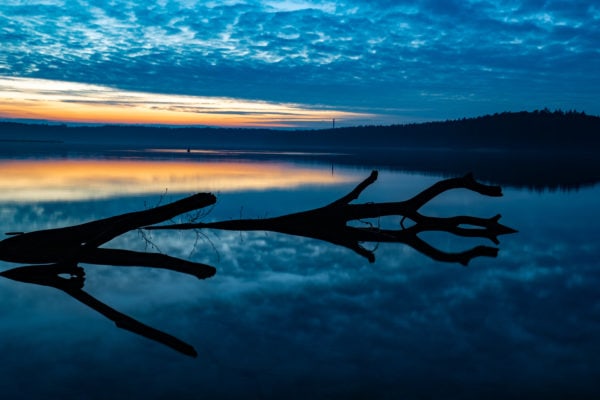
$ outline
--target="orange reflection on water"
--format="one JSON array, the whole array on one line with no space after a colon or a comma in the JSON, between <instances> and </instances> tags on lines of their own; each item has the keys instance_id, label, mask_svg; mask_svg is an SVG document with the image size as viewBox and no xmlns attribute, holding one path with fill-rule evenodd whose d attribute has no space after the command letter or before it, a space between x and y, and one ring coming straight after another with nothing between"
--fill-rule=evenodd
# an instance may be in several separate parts
<instances>
[{"instance_id":1,"label":"orange reflection on water","mask_svg":"<svg viewBox=\"0 0 600 400\"><path fill-rule=\"evenodd\" d=\"M207 162L202 163L174 161L124 160L13 160L0 162L0 201L36 201L77 200L149 193L163 193L166 189L170 193L220 192L251 190L264 190L276 188L290 188L306 185L327 185L352 181L357 179L351 175L339 174L332 175L330 171L281 163Z\"/></svg>"}]
</instances>

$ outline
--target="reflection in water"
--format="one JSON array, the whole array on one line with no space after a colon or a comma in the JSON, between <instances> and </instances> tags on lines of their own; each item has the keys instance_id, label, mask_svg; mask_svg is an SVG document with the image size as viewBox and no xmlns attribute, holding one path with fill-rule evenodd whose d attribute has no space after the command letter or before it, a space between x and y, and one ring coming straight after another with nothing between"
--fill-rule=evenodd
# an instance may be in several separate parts
<instances>
[{"instance_id":1,"label":"reflection in water","mask_svg":"<svg viewBox=\"0 0 600 400\"><path fill-rule=\"evenodd\" d=\"M65 263L58 263L49 265L35 265L15 268L7 271L0 272L0 276L18 281L52 287L61 290L67 294L113 321L117 327L127 330L170 347L186 355L197 357L197 352L193 347L175 337L144 324L112 308L98 300L83 290L85 278L85 270L75 264Z\"/></svg>"},{"instance_id":2,"label":"reflection in water","mask_svg":"<svg viewBox=\"0 0 600 400\"><path fill-rule=\"evenodd\" d=\"M290 156L295 156L299 157L308 156L331 156L348 155L345 153L319 152L299 151L279 151L257 150L240 150L218 149L208 149L189 148L185 149L146 149L143 153L172 154L200 155L221 156L231 157L248 156L281 156L285 157Z\"/></svg>"},{"instance_id":3,"label":"reflection in water","mask_svg":"<svg viewBox=\"0 0 600 400\"><path fill-rule=\"evenodd\" d=\"M54 263L50 265L27 266L13 269L0 273L4 277L19 281L53 287L61 290L115 322L118 327L128 330L169 346L187 355L196 356L196 351L189 345L172 336L145 325L111 308L83 291L84 270L76 265L80 262L121 266L143 266L167 269L192 275L202 279L212 277L216 271L212 266L188 261L162 254L150 253L141 253L127 250L98 248L102 245L118 236L145 225L158 223L172 218L178 215L214 204L216 199L212 194L200 193L175 202L147 210L123 214L70 227L15 234L11 237L0 242L0 260L21 263ZM69 274L70 278L63 278L61 274Z\"/></svg>"},{"instance_id":4,"label":"reflection in water","mask_svg":"<svg viewBox=\"0 0 600 400\"><path fill-rule=\"evenodd\" d=\"M217 229L247 231L270 231L317 239L348 248L365 257L371 262L375 261L374 253L364 248L361 242L390 243L401 243L406 244L435 260L446 262L456 262L466 265L474 258L481 256L496 257L498 249L485 246L477 246L457 254L440 250L421 239L417 234L434 231L444 231L458 236L486 238L498 245L498 235L515 233L516 231L499 223L500 215L489 218L480 218L471 216L433 217L422 214L419 210L436 197L451 189L466 189L483 195L497 197L502 196L501 187L481 184L474 179L472 175L440 181L408 200L397 202L350 204L370 185L376 181L378 175L377 171L373 171L370 176L359 184L353 191L328 205L315 209L272 218L233 220L208 223L192 223L147 227L148 230L167 229ZM346 225L351 221L382 218L387 216L402 216L400 223L401 229L384 229L377 227L360 228ZM415 224L406 228L403 222L408 218Z\"/></svg>"},{"instance_id":5,"label":"reflection in water","mask_svg":"<svg viewBox=\"0 0 600 400\"><path fill-rule=\"evenodd\" d=\"M285 163L204 162L128 160L12 160L0 162L0 201L17 202L94 199L120 195L130 195L156 192L157 188L167 188L172 193L185 193L196 192L200 187L205 190L226 192L246 190L263 190L277 188L293 188L305 185L327 185L352 181L354 177L349 174L332 174L322 170Z\"/></svg>"},{"instance_id":6,"label":"reflection in water","mask_svg":"<svg viewBox=\"0 0 600 400\"><path fill-rule=\"evenodd\" d=\"M123 214L74 226L16 234L0 242L0 260L21 263L51 264L15 268L1 273L4 277L19 281L53 287L61 290L115 322L118 326L171 347L187 355L195 356L196 352L191 346L170 335L145 325L111 308L83 291L83 269L77 266L79 262L120 266L142 266L167 269L190 274L202 279L212 277L217 270L208 265L188 261L162 254L136 252L128 250L98 248L117 236L145 226L149 229L188 229L205 228L253 231L257 230L272 231L323 240L352 250L374 262L374 254L361 246L361 242L373 242L404 243L437 261L456 262L466 265L475 257L484 256L496 257L498 249L480 245L461 253L452 253L439 250L418 237L419 233L430 231L443 231L459 236L486 238L498 244L497 236L516 232L498 222L500 216L485 218L461 216L443 218L424 216L418 210L434 198L448 190L462 188L489 196L502 196L500 187L480 184L471 175L440 181L406 201L381 203L349 204L377 179L377 171L373 171L369 177L360 183L350 193L323 207L303 212L256 220L231 220L211 223L157 226L153 225L185 213L214 204L217 200L212 194L200 193L156 208ZM349 221L391 215L403 216L400 229L360 228L346 226ZM403 222L406 217L415 223L410 227L405 227Z\"/></svg>"},{"instance_id":7,"label":"reflection in water","mask_svg":"<svg viewBox=\"0 0 600 400\"><path fill-rule=\"evenodd\" d=\"M163 345L114 327L112 322L59 290L0 278L0 350L3 356L0 375L3 398L114 398L210 398L491 398L598 398L598 356L600 329L598 322L600 235L599 186L568 193L540 193L505 187L503 198L488 198L462 190L445 193L420 211L431 216L468 215L490 217L502 211L502 220L519 229L519 235L502 236L498 259L478 258L468 268L438 263L400 243L377 245L375 266L349 250L325 242L274 233L203 230L196 246L196 231L162 231L147 235L165 254L216 266L219 274L203 281L166 270L80 265L86 269L85 291L110 306L149 325L179 337L197 348L200 358L193 359ZM76 224L153 205L165 188L159 187L147 196L116 195L106 199L71 202L0 202L0 233L8 230L32 231ZM223 221L231 218L275 216L323 205L350 191L354 183L344 185L304 186L296 189L223 193L203 221ZM355 203L406 199L443 177L384 171ZM488 240L457 237L444 232L418 235L442 249L453 251ZM145 243L135 230L101 246L144 251ZM335 173L368 175L367 165L343 167L337 162ZM399 218L382 218L383 227L399 229ZM11 264L0 261L0 271L32 263ZM394 154L395 159L404 160L405 154ZM470 169L459 168L456 177ZM477 169L474 176L484 178Z\"/></svg>"}]
</instances>

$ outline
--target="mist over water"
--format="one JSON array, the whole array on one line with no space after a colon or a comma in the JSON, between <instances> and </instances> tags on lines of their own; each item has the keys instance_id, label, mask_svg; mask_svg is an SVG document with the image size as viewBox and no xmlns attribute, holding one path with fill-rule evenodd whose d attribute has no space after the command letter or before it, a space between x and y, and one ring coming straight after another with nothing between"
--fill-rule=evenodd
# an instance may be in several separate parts
<instances>
[{"instance_id":1,"label":"mist over water","mask_svg":"<svg viewBox=\"0 0 600 400\"><path fill-rule=\"evenodd\" d=\"M531 191L525 188L505 187L503 197L487 197L461 189L444 193L419 211L430 216L470 215L487 218L502 213L501 222L519 231L500 238L498 258L477 257L466 268L456 263L441 263L401 243L365 244L376 255L374 263L347 249L318 240L269 232L177 231L128 232L103 247L159 252L216 267L217 275L204 281L172 271L138 267L116 267L80 264L85 270L85 291L119 311L193 345L199 356L192 359L156 342L116 327L113 323L59 290L0 278L0 350L3 355L0 376L3 398L235 398L408 398L439 397L459 399L529 397L560 398L592 398L599 393L597 356L600 352L598 244L600 212L596 205L600 190L596 184L573 191ZM345 195L370 174L371 166L286 156L285 161L252 157L183 159L167 154L115 159L107 156L81 159L69 154L63 157L0 160L1 179L0 222L3 231L31 231L72 225L164 204L195 192L212 191L218 202L200 219L207 222L243 218L265 218L322 206ZM406 200L441 179L440 175L381 169L379 177L354 203ZM462 251L476 245L494 245L482 238L461 238L441 232L423 234L423 239L445 251ZM399 226L399 218L369 223ZM0 261L1 272L19 265ZM193 217L186 215L173 222L185 222ZM54 181L41 179L50 171Z\"/></svg>"}]
</instances>

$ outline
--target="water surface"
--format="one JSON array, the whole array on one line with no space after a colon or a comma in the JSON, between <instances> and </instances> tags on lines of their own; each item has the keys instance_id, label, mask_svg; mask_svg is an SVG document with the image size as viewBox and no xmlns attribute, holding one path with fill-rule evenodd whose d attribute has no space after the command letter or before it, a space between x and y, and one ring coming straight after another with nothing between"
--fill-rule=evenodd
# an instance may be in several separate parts
<instances>
[{"instance_id":1,"label":"water surface","mask_svg":"<svg viewBox=\"0 0 600 400\"><path fill-rule=\"evenodd\" d=\"M598 202L600 187L594 186L567 192L505 188L503 198L488 198L462 189L446 193L421 210L433 216L471 215L485 217L502 214L501 221L520 232L500 238L498 258L476 258L466 268L458 264L437 262L404 244L364 245L376 252L374 264L348 249L311 239L266 232L181 231L130 232L109 243L108 247L155 251L216 266L218 275L205 281L171 271L145 268L85 265L85 291L114 308L193 345L199 357L189 358L165 346L116 327L110 321L56 289L1 279L0 328L0 385L4 399L49 398L368 398L594 398L599 392L600 323ZM217 194L217 204L201 215L182 216L175 223L197 218L204 221L267 217L322 206L344 195L369 174L371 167L302 161L292 157L285 161L159 158L41 158L0 160L0 225L3 231L29 231L71 225L162 204L202 190ZM441 177L382 169L378 180L363 193L358 202L404 200L437 181ZM476 245L495 245L481 238L458 238L446 233L424 235L425 240L447 251L460 251ZM19 266L0 261L0 270ZM397 220L370 223L397 224Z\"/></svg>"}]
</instances>

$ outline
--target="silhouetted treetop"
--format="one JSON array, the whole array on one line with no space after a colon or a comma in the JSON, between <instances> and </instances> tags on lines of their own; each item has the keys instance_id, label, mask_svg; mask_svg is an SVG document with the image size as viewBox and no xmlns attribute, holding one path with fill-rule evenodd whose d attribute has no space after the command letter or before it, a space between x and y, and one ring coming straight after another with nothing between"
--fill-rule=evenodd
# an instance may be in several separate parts
<instances>
[{"instance_id":1,"label":"silhouetted treetop","mask_svg":"<svg viewBox=\"0 0 600 400\"><path fill-rule=\"evenodd\" d=\"M546 109L529 112L505 112L473 118L399 125L377 126L363 126L318 130L298 130L288 131L264 129L189 127L185 128L116 125L94 126L38 125L9 122L0 123L0 140L60 140L65 142L108 143L121 144L202 146L206 148L260 148L267 149L332 148L338 149L347 148L438 148L471 149L476 148L546 150L592 150L600 147L600 117L587 115L583 112L558 110L552 111Z\"/></svg>"},{"instance_id":2,"label":"silhouetted treetop","mask_svg":"<svg viewBox=\"0 0 600 400\"><path fill-rule=\"evenodd\" d=\"M573 111L564 112L559 110L553 112L546 109L530 112L507 112L473 118L414 124L373 127L366 126L346 129L350 137L367 135L373 141L380 141L389 145L405 147L464 148L487 148L540 150L545 149L591 149L600 145L600 118Z\"/></svg>"}]
</instances>

